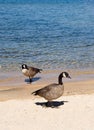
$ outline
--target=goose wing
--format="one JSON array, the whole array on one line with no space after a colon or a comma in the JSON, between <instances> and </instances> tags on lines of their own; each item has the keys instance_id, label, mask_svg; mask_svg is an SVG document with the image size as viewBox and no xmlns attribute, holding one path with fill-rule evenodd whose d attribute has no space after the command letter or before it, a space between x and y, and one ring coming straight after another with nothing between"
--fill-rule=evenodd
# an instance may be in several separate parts
<instances>
[{"instance_id":1,"label":"goose wing","mask_svg":"<svg viewBox=\"0 0 94 130\"><path fill-rule=\"evenodd\" d=\"M37 68L33 67L29 67L29 69L32 73L33 72L37 73L42 71L42 69Z\"/></svg>"},{"instance_id":2,"label":"goose wing","mask_svg":"<svg viewBox=\"0 0 94 130\"><path fill-rule=\"evenodd\" d=\"M32 94L36 95L40 95L40 96L52 90L54 88L52 87L57 87L59 85L54 83L52 84L51 84L47 86L45 86L45 87L34 92Z\"/></svg>"}]
</instances>

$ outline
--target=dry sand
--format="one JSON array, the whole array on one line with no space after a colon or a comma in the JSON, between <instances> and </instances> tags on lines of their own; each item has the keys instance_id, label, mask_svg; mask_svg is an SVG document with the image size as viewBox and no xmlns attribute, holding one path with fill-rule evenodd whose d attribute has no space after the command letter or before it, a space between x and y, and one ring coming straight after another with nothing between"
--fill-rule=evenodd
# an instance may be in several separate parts
<instances>
[{"instance_id":1,"label":"dry sand","mask_svg":"<svg viewBox=\"0 0 94 130\"><path fill-rule=\"evenodd\" d=\"M58 71L50 72L47 71L37 75L33 80L33 83L31 84L28 83L28 79L26 77L19 73L11 73L13 74L5 73L0 75L0 130L52 130L82 130L94 130L94 79L94 72L77 72L69 71L70 74L72 78L71 80L65 79L64 80L64 88L65 86L64 94L63 96L53 102L54 104L54 108L48 107L50 108L47 108L43 107L43 106L46 101L46 100L40 97L31 95L32 92L49 84L55 82L57 82L57 78L59 73Z\"/></svg>"},{"instance_id":2,"label":"dry sand","mask_svg":"<svg viewBox=\"0 0 94 130\"><path fill-rule=\"evenodd\" d=\"M46 108L41 106L45 100L41 98L30 99L20 100L13 100L2 102L0 104L0 130L94 130L94 94L92 95L80 95L68 96L64 96L58 99L57 102L54 102L55 105L59 107L51 108Z\"/></svg>"}]
</instances>

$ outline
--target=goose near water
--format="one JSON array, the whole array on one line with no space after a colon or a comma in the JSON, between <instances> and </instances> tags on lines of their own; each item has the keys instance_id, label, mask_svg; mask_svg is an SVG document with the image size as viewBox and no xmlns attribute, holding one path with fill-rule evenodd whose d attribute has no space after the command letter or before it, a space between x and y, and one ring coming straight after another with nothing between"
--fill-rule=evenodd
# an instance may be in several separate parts
<instances>
[{"instance_id":1,"label":"goose near water","mask_svg":"<svg viewBox=\"0 0 94 130\"><path fill-rule=\"evenodd\" d=\"M48 102L47 101L46 106L49 106L52 100L59 98L61 95L62 97L62 95L64 91L64 86L62 80L62 78L71 78L67 72L63 72L59 75L58 79L58 83L54 83L44 87L44 88L38 90L32 93L32 94L37 95L38 95L45 98Z\"/></svg>"},{"instance_id":2,"label":"goose near water","mask_svg":"<svg viewBox=\"0 0 94 130\"><path fill-rule=\"evenodd\" d=\"M32 80L32 79L36 74L41 72L42 70L43 69L39 69L34 67L28 66L25 64L23 64L22 67L22 72L25 76L29 77L30 81L31 84Z\"/></svg>"}]
</instances>

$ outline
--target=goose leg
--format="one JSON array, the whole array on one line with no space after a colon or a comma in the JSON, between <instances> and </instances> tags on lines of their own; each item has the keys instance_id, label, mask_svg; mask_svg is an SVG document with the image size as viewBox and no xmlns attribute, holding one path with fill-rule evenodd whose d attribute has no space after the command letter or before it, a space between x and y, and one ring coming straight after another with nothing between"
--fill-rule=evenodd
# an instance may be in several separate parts
<instances>
[{"instance_id":1,"label":"goose leg","mask_svg":"<svg viewBox=\"0 0 94 130\"><path fill-rule=\"evenodd\" d=\"M29 76L30 83L32 83L32 80Z\"/></svg>"}]
</instances>

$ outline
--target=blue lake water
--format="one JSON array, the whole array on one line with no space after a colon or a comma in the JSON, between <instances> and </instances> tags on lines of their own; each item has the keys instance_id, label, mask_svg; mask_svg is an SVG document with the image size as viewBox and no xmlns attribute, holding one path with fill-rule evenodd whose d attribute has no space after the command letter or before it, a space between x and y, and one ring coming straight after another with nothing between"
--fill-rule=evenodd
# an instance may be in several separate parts
<instances>
[{"instance_id":1,"label":"blue lake water","mask_svg":"<svg viewBox=\"0 0 94 130\"><path fill-rule=\"evenodd\" d=\"M33 3L28 4L24 3L26 4L0 4L0 71L7 71L15 70L13 71L19 70L21 64L25 63L29 65L31 65L44 69L90 69L94 68L94 4L88 3L73 3L43 4L31 4Z\"/></svg>"}]
</instances>

